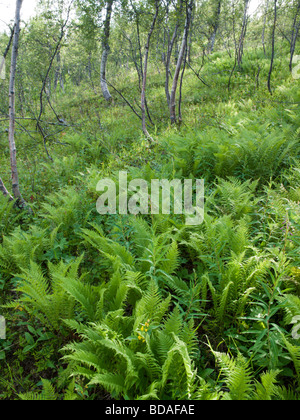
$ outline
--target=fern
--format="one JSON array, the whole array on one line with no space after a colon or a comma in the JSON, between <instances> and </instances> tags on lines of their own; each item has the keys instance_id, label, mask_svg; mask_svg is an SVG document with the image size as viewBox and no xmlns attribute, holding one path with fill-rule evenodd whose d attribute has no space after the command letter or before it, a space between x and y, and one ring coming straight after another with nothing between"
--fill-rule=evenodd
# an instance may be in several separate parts
<instances>
[{"instance_id":1,"label":"fern","mask_svg":"<svg viewBox=\"0 0 300 420\"><path fill-rule=\"evenodd\" d=\"M229 393L224 393L222 399L239 400L244 400L251 399L252 393L254 392L253 375L246 360L242 355L238 354L236 361L228 355L218 352L213 352L218 364L221 369L221 373L224 377L225 382L229 389Z\"/></svg>"},{"instance_id":2,"label":"fern","mask_svg":"<svg viewBox=\"0 0 300 420\"><path fill-rule=\"evenodd\" d=\"M246 215L252 212L254 208L257 203L257 199L254 197L254 193L257 187L258 181L251 182L249 180L243 183L239 179L232 177L228 177L229 180L219 179L217 188L215 192L215 203L220 206L220 210L224 213L230 214L234 219L240 219Z\"/></svg>"},{"instance_id":3,"label":"fern","mask_svg":"<svg viewBox=\"0 0 300 420\"><path fill-rule=\"evenodd\" d=\"M51 401L56 401L57 397L56 392L50 381L43 379L42 378L43 389L42 393L38 394L39 393L32 393L18 394L20 400L26 400L28 401L32 400L34 401L38 400Z\"/></svg>"},{"instance_id":4,"label":"fern","mask_svg":"<svg viewBox=\"0 0 300 420\"><path fill-rule=\"evenodd\" d=\"M18 394L19 400L32 401L56 401L61 399L56 392L54 387L49 380L41 379L42 385L43 385L43 389L41 393L37 393L31 392L22 394ZM72 381L66 391L62 399L66 401L76 400L77 398L76 394L74 393L74 389L75 383Z\"/></svg>"},{"instance_id":5,"label":"fern","mask_svg":"<svg viewBox=\"0 0 300 420\"><path fill-rule=\"evenodd\" d=\"M280 373L280 371L278 370L273 370L263 373L260 377L261 383L257 382L256 389L256 394L255 399L258 400L264 400L262 401L271 400L278 392L277 382L277 377Z\"/></svg>"},{"instance_id":6,"label":"fern","mask_svg":"<svg viewBox=\"0 0 300 420\"><path fill-rule=\"evenodd\" d=\"M214 351L209 344L209 346L216 359L217 363L220 368L220 376L223 378L218 380L222 383L222 388L226 387L229 390L217 392L217 398L225 400L275 400L279 399L286 400L298 400L299 398L295 391L278 384L279 382L278 377L282 371L278 370L271 370L261 373L259 380L255 379L255 374L251 367L250 362L238 352L237 357L233 358L227 354Z\"/></svg>"},{"instance_id":7,"label":"fern","mask_svg":"<svg viewBox=\"0 0 300 420\"><path fill-rule=\"evenodd\" d=\"M119 396L137 395L141 399L147 399L151 397L160 398L164 395L174 398L179 395L183 399L191 396L196 379L196 372L190 356L195 352L195 333L192 322L188 325L184 323L180 313L177 309L165 319L170 303L170 297L164 300L159 296L157 285L151 281L147 292L142 293L142 297L136 302L132 317L124 317L122 310L108 312L105 318L101 322L93 323L88 326L72 321L65 321L68 326L77 331L83 340L65 346L64 350L67 354L63 357L72 363L74 375L85 376L91 385L99 384L106 390ZM174 393L170 395L165 387L170 380L174 385ZM176 366L175 371L171 366Z\"/></svg>"},{"instance_id":8,"label":"fern","mask_svg":"<svg viewBox=\"0 0 300 420\"><path fill-rule=\"evenodd\" d=\"M186 389L186 395L181 396L184 398L191 399L192 390L196 376L196 372L193 366L185 344L173 333L175 343L174 344L169 351L165 362L162 368L162 387L165 387L167 381L170 376L171 366L178 366L180 370L176 375L177 381L179 378L180 382L178 383L174 382L173 385L174 390L176 391L177 387L183 386L184 389ZM178 364L177 360L176 355L178 355L182 361L182 365ZM183 380L184 385L180 384Z\"/></svg>"},{"instance_id":9,"label":"fern","mask_svg":"<svg viewBox=\"0 0 300 420\"><path fill-rule=\"evenodd\" d=\"M37 226L32 226L27 233L25 232L19 227L14 230L9 237L5 237L1 246L0 244L0 267L7 275L11 275L21 270L30 268L31 261L38 263L41 263L47 260L47 254L52 250L57 239L58 233L60 226L52 230L50 235L48 234L49 230L47 229L43 229Z\"/></svg>"},{"instance_id":10,"label":"fern","mask_svg":"<svg viewBox=\"0 0 300 420\"><path fill-rule=\"evenodd\" d=\"M98 250L103 256L105 258L110 262L116 259L120 260L124 264L133 267L134 265L134 258L132 254L123 246L104 236L103 232L99 228L97 225L92 225L95 230L82 229L82 236L87 244L88 243Z\"/></svg>"},{"instance_id":11,"label":"fern","mask_svg":"<svg viewBox=\"0 0 300 420\"><path fill-rule=\"evenodd\" d=\"M33 310L37 318L50 327L58 330L61 323L61 319L75 316L74 315L74 301L68 298L66 294L61 287L58 287L57 282L52 290L51 285L51 280L47 279L37 263L31 262L29 270L23 270L16 290L21 294L17 305L22 305L29 313ZM53 272L53 277L57 276L57 272Z\"/></svg>"},{"instance_id":12,"label":"fern","mask_svg":"<svg viewBox=\"0 0 300 420\"><path fill-rule=\"evenodd\" d=\"M296 373L296 379L298 383L298 387L300 387L300 347L297 345L291 344L282 333L282 338L285 345L293 362Z\"/></svg>"},{"instance_id":13,"label":"fern","mask_svg":"<svg viewBox=\"0 0 300 420\"><path fill-rule=\"evenodd\" d=\"M16 225L22 218L23 214L18 211L15 210L15 203L14 201L10 201L2 195L0 197L0 237L1 239L4 235L8 234L12 227Z\"/></svg>"}]
</instances>

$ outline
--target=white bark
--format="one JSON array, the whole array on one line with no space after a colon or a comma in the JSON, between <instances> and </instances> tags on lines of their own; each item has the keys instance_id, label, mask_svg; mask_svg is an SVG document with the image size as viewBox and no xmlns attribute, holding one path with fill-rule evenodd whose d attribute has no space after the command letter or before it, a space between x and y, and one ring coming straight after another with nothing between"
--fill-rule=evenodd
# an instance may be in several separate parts
<instances>
[{"instance_id":1,"label":"white bark","mask_svg":"<svg viewBox=\"0 0 300 420\"><path fill-rule=\"evenodd\" d=\"M15 133L15 82L16 72L18 53L19 42L20 26L20 14L23 0L17 0L16 3L15 26L15 30L14 34L12 51L11 62L10 78L9 87L9 142L10 154L11 166L12 186L12 190L14 198L18 200L18 205L23 208L26 204L20 192L19 185L19 179L18 175L16 154Z\"/></svg>"}]
</instances>

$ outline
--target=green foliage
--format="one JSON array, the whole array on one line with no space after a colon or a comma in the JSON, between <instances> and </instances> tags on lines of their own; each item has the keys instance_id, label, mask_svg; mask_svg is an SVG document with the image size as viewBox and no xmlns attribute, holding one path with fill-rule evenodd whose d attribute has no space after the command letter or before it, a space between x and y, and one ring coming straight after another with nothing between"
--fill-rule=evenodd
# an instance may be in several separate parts
<instances>
[{"instance_id":1,"label":"green foliage","mask_svg":"<svg viewBox=\"0 0 300 420\"><path fill-rule=\"evenodd\" d=\"M249 363L239 352L235 359L231 357L228 354L212 351L220 368L220 373L224 382L224 386L228 387L228 392L220 392L220 399L225 400L234 400L238 401L245 400L264 400L281 399L277 397L280 397L284 391L277 386L277 377L281 371L277 370L273 370L265 372L260 375L260 381L254 380L254 373L249 365Z\"/></svg>"},{"instance_id":2,"label":"green foliage","mask_svg":"<svg viewBox=\"0 0 300 420\"><path fill-rule=\"evenodd\" d=\"M157 45L156 62L149 67L147 94L149 130L155 141L151 146L140 132L140 120L113 89L113 103L107 105L99 95L100 40L102 3L80 2L80 24L68 27L68 36L60 46L60 60L55 59L43 94L44 106L41 122L45 138L36 130L36 121L29 119L39 109L41 85L56 45L65 11L64 5L46 10L23 30L16 86L19 94L17 131L18 161L22 191L34 210L33 216L25 214L0 196L0 311L7 321L7 340L0 340L0 398L28 400L129 400L300 400L300 367L299 340L294 334L300 315L300 250L299 89L288 71L288 44L278 35L273 77L274 96L268 97L265 84L269 69L269 52L258 49L263 25L262 14L249 25L249 45L240 69L232 73L230 90L227 83L234 64L235 45L231 27L238 29L243 11L240 3L233 14L228 2L224 2L214 54L206 55L207 41L213 30L214 1L204 1L200 13L195 11L192 55L183 83L183 125L170 127L165 95L165 68L159 57L165 55L162 31L155 30ZM100 215L96 212L97 182L107 177L117 180L119 170L127 170L129 179L205 179L205 215L203 225L189 227L179 215ZM108 79L138 112L140 62L137 25L142 46L150 24L153 3L140 4L139 22L133 10L123 1L114 12L114 26L111 32ZM9 152L6 133L7 123L4 113L0 125L0 144L1 176L9 187ZM180 14L170 9L167 23L161 7L159 23L169 32ZM6 103L8 84L1 80L0 103ZM0 36L0 48L7 46L7 36ZM194 75L197 68L206 85ZM287 16L292 23L291 7ZM171 56L171 74L175 61Z\"/></svg>"},{"instance_id":3,"label":"green foliage","mask_svg":"<svg viewBox=\"0 0 300 420\"><path fill-rule=\"evenodd\" d=\"M122 311L118 310L108 313L103 323L96 323L86 326L70 321L66 323L76 330L83 340L66 346L63 350L69 353L64 359L74 362L74 375L82 375L89 380L89 385L99 385L107 389L113 396L139 399L190 398L196 379L195 372L190 353L193 346L193 324L187 325L183 324L182 317L176 310L164 319L169 307L170 299L163 301L158 295L158 290L154 283L150 283L149 289L138 301L131 317L120 319ZM186 335L186 327L192 334ZM166 388L167 383L173 385Z\"/></svg>"},{"instance_id":4,"label":"green foliage","mask_svg":"<svg viewBox=\"0 0 300 420\"><path fill-rule=\"evenodd\" d=\"M56 401L60 399L57 394L53 386L50 381L45 379L41 379L43 389L41 393L32 393L34 392L19 394L18 396L20 400L31 401ZM71 383L65 394L63 398L63 400L68 401L76 400L78 398L77 397L74 391L74 383L75 382Z\"/></svg>"}]
</instances>

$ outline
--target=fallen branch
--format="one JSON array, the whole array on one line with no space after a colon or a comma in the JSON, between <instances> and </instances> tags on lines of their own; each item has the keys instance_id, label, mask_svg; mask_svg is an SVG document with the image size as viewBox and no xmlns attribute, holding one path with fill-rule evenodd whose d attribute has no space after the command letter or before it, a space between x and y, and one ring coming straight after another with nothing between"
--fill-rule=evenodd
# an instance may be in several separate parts
<instances>
[{"instance_id":1,"label":"fallen branch","mask_svg":"<svg viewBox=\"0 0 300 420\"><path fill-rule=\"evenodd\" d=\"M187 60L187 63L190 68L196 76L202 83L208 87L212 87L206 83L193 68Z\"/></svg>"},{"instance_id":2,"label":"fallen branch","mask_svg":"<svg viewBox=\"0 0 300 420\"><path fill-rule=\"evenodd\" d=\"M124 96L121 92L114 87L111 83L106 80L107 83L112 89L118 93L131 109L137 117L141 120L142 120L142 118L137 112L134 108ZM148 127L150 126L147 123Z\"/></svg>"}]
</instances>

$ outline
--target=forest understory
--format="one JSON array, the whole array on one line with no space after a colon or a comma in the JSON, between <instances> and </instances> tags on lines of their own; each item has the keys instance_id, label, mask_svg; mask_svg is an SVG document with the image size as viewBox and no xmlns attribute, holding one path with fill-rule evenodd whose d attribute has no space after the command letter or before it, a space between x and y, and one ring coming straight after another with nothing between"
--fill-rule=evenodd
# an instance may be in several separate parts
<instances>
[{"instance_id":1,"label":"forest understory","mask_svg":"<svg viewBox=\"0 0 300 420\"><path fill-rule=\"evenodd\" d=\"M0 313L6 322L6 338L0 341L0 400L300 400L300 111L300 92L296 60L290 69L291 49L295 35L294 58L299 52L296 29L300 27L300 3L275 1L261 2L262 14L245 20L245 1L236 2L235 14L225 13L232 1L175 1L177 9L173 10L169 2L132 2L130 7L120 2L100 2L103 35L100 40L90 1L81 1L77 19L68 15L67 3L51 2L52 8L41 5L40 14L21 29L16 70L14 135L20 195L16 195L12 181L11 156L12 116L9 112L10 70L6 65L6 80L0 80L0 179L10 195L0 194ZM108 178L118 183L120 171L127 171L128 182L141 178L149 184L156 179L205 180L204 222L196 226L187 226L184 215L177 215L173 206L169 215L98 214L96 206L98 181ZM178 25L177 49L167 58L173 31ZM4 33L0 38L0 53L5 52L10 36ZM171 88L178 72L176 96ZM13 55L14 35L6 60ZM169 102L166 93L166 73L169 77Z\"/></svg>"}]
</instances>

